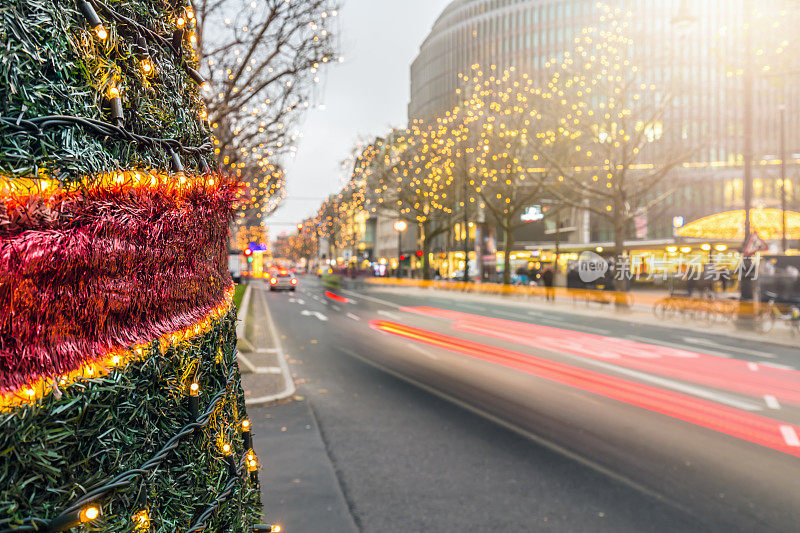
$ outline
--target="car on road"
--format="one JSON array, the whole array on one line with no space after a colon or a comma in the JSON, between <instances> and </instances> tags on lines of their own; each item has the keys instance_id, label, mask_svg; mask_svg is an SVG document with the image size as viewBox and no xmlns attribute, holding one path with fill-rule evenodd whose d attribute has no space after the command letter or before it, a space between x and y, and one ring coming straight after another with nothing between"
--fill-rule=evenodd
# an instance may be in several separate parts
<instances>
[{"instance_id":1,"label":"car on road","mask_svg":"<svg viewBox=\"0 0 800 533\"><path fill-rule=\"evenodd\" d=\"M286 290L295 291L297 286L298 280L294 275L287 270L281 269L274 272L269 275L270 291L281 290Z\"/></svg>"},{"instance_id":2,"label":"car on road","mask_svg":"<svg viewBox=\"0 0 800 533\"><path fill-rule=\"evenodd\" d=\"M317 276L320 277L327 274L333 274L333 270L331 267L327 266L320 266L317 270Z\"/></svg>"}]
</instances>

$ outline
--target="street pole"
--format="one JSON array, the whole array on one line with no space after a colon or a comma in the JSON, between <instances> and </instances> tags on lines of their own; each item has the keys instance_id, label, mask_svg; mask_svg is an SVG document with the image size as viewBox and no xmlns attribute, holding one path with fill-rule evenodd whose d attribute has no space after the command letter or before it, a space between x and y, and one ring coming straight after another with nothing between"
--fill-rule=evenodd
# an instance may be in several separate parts
<instances>
[{"instance_id":1,"label":"street pole","mask_svg":"<svg viewBox=\"0 0 800 533\"><path fill-rule=\"evenodd\" d=\"M469 232L467 208L468 202L467 176L465 172L463 175L463 205L464 203L463 212L463 236L462 243L464 255L465 267L464 266L463 282L469 282Z\"/></svg>"},{"instance_id":2,"label":"street pole","mask_svg":"<svg viewBox=\"0 0 800 533\"><path fill-rule=\"evenodd\" d=\"M398 241L397 262L398 260L397 277L398 279L402 277L401 257L402 237L402 232L397 230L398 237Z\"/></svg>"},{"instance_id":3,"label":"street pole","mask_svg":"<svg viewBox=\"0 0 800 533\"><path fill-rule=\"evenodd\" d=\"M752 230L750 216L752 208L753 180L753 165L754 151L753 147L754 109L754 88L755 82L753 40L752 26L745 31L744 55L743 90L744 105L743 116L743 132L744 136L743 149L744 170L743 181L743 193L745 217L744 224L744 241L742 247L742 273L740 281L740 300L750 302L753 298L753 279L751 279L750 256L745 257L745 249ZM754 5L753 0L745 0L744 5L745 21L752 15Z\"/></svg>"},{"instance_id":4,"label":"street pole","mask_svg":"<svg viewBox=\"0 0 800 533\"><path fill-rule=\"evenodd\" d=\"M781 206L782 228L782 235L781 240L783 253L786 254L787 250L786 213L787 209L786 196L786 181L787 177L786 168L786 105L780 105L780 122L781 178Z\"/></svg>"}]
</instances>

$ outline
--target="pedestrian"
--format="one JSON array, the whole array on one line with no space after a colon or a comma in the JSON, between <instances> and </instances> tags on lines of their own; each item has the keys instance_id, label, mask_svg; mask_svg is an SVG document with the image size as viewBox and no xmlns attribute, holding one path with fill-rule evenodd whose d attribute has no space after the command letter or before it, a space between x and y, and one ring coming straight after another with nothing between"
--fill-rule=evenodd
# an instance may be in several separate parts
<instances>
[{"instance_id":1,"label":"pedestrian","mask_svg":"<svg viewBox=\"0 0 800 533\"><path fill-rule=\"evenodd\" d=\"M553 270L551 267L547 267L542 274L542 281L545 287L545 295L547 301L555 301L555 297L554 280L555 275Z\"/></svg>"}]
</instances>

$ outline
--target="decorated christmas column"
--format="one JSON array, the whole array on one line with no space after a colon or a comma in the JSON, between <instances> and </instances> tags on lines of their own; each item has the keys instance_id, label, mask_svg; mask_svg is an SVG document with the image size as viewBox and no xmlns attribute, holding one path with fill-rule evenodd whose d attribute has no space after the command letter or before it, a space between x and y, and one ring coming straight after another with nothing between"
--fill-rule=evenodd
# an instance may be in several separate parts
<instances>
[{"instance_id":1,"label":"decorated christmas column","mask_svg":"<svg viewBox=\"0 0 800 533\"><path fill-rule=\"evenodd\" d=\"M202 81L196 70L194 15L186 0L0 0L0 531L249 531L259 513L257 469L236 359L234 288L226 267L227 227L238 188L233 180L213 170L213 143L200 94Z\"/></svg>"}]
</instances>

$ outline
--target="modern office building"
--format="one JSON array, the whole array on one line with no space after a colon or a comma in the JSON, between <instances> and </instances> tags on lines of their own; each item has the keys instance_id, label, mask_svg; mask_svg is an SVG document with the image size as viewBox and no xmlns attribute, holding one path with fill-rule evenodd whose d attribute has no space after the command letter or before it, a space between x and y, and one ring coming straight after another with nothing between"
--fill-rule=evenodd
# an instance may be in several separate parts
<instances>
[{"instance_id":1,"label":"modern office building","mask_svg":"<svg viewBox=\"0 0 800 533\"><path fill-rule=\"evenodd\" d=\"M635 42L635 59L644 81L676 97L663 118L663 128L658 133L668 144L699 148L670 178L670 182L681 186L662 206L642 215L632 233L638 241L665 248L673 237L675 216L688 222L710 214L743 208L744 115L747 102L742 73L747 56L743 28L746 21L755 27L751 57L755 70L753 152L753 207L779 207L781 176L781 124L783 119L786 135L783 150L788 164L786 191L790 209L800 207L800 70L797 59L800 53L782 42L795 42L797 9L787 0L763 0L757 3L764 17L745 20L745 0L606 0L604 4L631 12L630 33ZM562 59L583 29L597 24L603 8L596 0L455 0L440 14L411 67L411 98L408 108L409 119L432 119L458 103L459 73L469 72L472 64L495 65L499 70L512 67L542 85L548 78L547 61ZM560 220L562 245L591 248L613 241L612 231L601 221L577 210L565 211ZM518 236L522 248L533 249L554 240L555 227L545 228L541 222L523 229ZM782 55L771 56L783 46Z\"/></svg>"}]
</instances>

